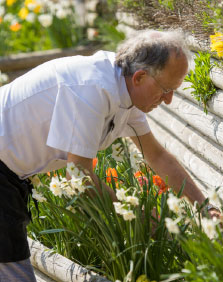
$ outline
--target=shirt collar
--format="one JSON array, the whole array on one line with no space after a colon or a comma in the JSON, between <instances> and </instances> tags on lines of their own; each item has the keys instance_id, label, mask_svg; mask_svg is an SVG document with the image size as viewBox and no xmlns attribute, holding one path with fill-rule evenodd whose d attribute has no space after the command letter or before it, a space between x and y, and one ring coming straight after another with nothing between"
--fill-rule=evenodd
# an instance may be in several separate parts
<instances>
[{"instance_id":1,"label":"shirt collar","mask_svg":"<svg viewBox=\"0 0 223 282\"><path fill-rule=\"evenodd\" d=\"M118 83L118 87L120 100L120 108L128 109L132 107L133 106L132 103L129 93L127 89L125 78L121 73L121 68L117 66L115 67L116 71L117 79Z\"/></svg>"}]
</instances>

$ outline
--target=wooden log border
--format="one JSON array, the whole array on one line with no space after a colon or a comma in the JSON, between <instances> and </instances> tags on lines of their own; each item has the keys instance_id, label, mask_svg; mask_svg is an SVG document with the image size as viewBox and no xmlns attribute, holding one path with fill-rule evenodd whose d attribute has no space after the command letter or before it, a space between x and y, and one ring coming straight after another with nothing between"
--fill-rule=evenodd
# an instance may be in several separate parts
<instances>
[{"instance_id":1,"label":"wooden log border","mask_svg":"<svg viewBox=\"0 0 223 282\"><path fill-rule=\"evenodd\" d=\"M28 238L29 245L30 247L31 255L30 259L33 266L46 275L56 281L61 282L111 282L111 281L93 272L92 272L81 266L64 257L59 254L54 252L43 245L40 242L32 240L31 238Z\"/></svg>"},{"instance_id":2,"label":"wooden log border","mask_svg":"<svg viewBox=\"0 0 223 282\"><path fill-rule=\"evenodd\" d=\"M15 54L10 56L0 57L0 70L4 73L8 74L9 78L9 82L13 80L17 77L23 74L29 70L47 61L61 57L73 56L78 55L82 55L84 56L91 55L95 52L100 49L100 45L96 45L80 46L74 48L60 49L56 49L43 51L39 51L26 53Z\"/></svg>"}]
</instances>

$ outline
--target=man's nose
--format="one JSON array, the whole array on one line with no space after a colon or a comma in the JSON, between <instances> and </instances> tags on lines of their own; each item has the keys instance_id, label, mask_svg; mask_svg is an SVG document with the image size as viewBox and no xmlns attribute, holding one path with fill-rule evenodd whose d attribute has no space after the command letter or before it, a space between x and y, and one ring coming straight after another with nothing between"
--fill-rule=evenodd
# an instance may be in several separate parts
<instances>
[{"instance_id":1,"label":"man's nose","mask_svg":"<svg viewBox=\"0 0 223 282\"><path fill-rule=\"evenodd\" d=\"M164 103L168 105L169 104L172 102L173 95L174 91L170 91L170 92L164 95L163 94L163 99Z\"/></svg>"}]
</instances>

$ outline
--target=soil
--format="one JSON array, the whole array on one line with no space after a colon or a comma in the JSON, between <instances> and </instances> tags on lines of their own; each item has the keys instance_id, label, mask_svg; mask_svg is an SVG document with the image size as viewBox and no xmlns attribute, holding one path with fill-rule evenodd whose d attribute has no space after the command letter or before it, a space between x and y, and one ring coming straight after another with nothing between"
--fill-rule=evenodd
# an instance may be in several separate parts
<instances>
[{"instance_id":1,"label":"soil","mask_svg":"<svg viewBox=\"0 0 223 282\"><path fill-rule=\"evenodd\" d=\"M213 11L207 7L208 0L171 0L175 3L173 9L168 8L160 5L158 0L146 0L142 1L134 1L144 3L135 7L130 7L130 4L128 7L122 8L126 11L133 13L136 17L139 24L136 28L140 29L149 28L160 29L179 28L188 33L193 35L197 40L208 41L209 39L209 35L214 34L214 27L210 25L205 25L204 23L207 18L213 16Z\"/></svg>"}]
</instances>

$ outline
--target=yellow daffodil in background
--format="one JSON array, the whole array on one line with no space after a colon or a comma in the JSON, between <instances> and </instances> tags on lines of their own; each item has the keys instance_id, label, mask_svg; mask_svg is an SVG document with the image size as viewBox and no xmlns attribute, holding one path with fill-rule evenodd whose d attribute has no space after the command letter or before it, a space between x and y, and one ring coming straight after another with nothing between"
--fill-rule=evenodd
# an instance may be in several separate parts
<instances>
[{"instance_id":1,"label":"yellow daffodil in background","mask_svg":"<svg viewBox=\"0 0 223 282\"><path fill-rule=\"evenodd\" d=\"M28 9L33 11L35 13L39 13L39 12L41 8L41 6L37 1L33 0L25 0L24 5L25 3L25 5Z\"/></svg>"},{"instance_id":2,"label":"yellow daffodil in background","mask_svg":"<svg viewBox=\"0 0 223 282\"><path fill-rule=\"evenodd\" d=\"M29 13L29 10L25 7L23 7L23 9L22 7L18 13L19 17L24 20L25 19L26 19Z\"/></svg>"},{"instance_id":3,"label":"yellow daffodil in background","mask_svg":"<svg viewBox=\"0 0 223 282\"><path fill-rule=\"evenodd\" d=\"M223 57L223 33L217 32L216 31L215 35L211 35L210 37L211 43L211 51L216 51L219 57Z\"/></svg>"},{"instance_id":4,"label":"yellow daffodil in background","mask_svg":"<svg viewBox=\"0 0 223 282\"><path fill-rule=\"evenodd\" d=\"M7 6L11 6L17 1L15 0L6 0L6 4Z\"/></svg>"}]
</instances>

